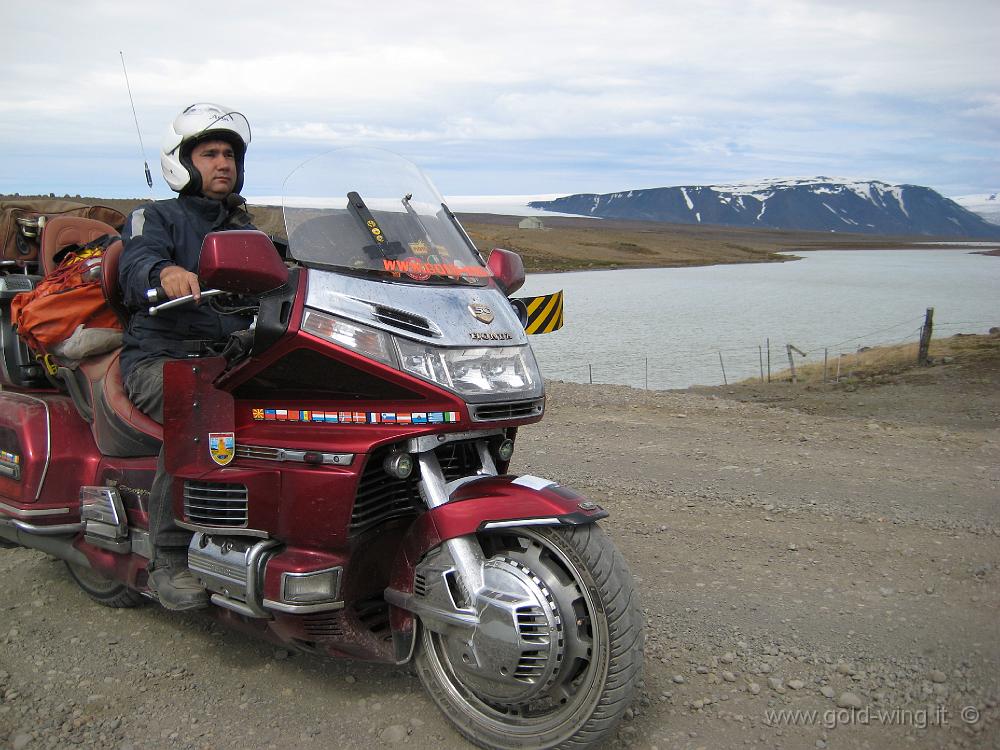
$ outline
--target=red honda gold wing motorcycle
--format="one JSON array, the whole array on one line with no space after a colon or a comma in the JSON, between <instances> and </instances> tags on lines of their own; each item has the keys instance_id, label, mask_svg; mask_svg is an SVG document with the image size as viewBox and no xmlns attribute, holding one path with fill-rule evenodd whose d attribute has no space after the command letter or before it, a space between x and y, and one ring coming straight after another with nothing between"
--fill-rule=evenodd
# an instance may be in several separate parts
<instances>
[{"instance_id":1,"label":"red honda gold wing motorcycle","mask_svg":"<svg viewBox=\"0 0 1000 750\"><path fill-rule=\"evenodd\" d=\"M0 543L38 549L65 561L70 574L86 593L106 607L130 607L155 598L148 588L147 500L162 440L178 523L192 532L188 565L211 593L211 615L303 652L404 664L411 661L434 701L467 739L489 748L587 747L607 740L634 697L642 666L641 613L625 561L595 523L608 514L597 504L548 479L507 474L518 428L543 418L544 386L516 307L507 299L524 281L523 265L515 254L495 249L486 263L433 186L413 164L386 152L348 149L307 161L286 180L282 201L288 244L285 262L263 232L227 231L206 237L199 272L203 285L252 302L256 322L223 353L173 361L165 367L165 414L162 428L133 407L123 392L117 350L84 359L76 369L60 368L61 388L52 387L10 327L9 299L34 285L40 276L11 271L0 277L4 384L0 399ZM91 235L111 230L92 219L53 219L42 232L42 271L58 223ZM120 241L103 257L105 295L123 315L116 278ZM236 304L221 295L201 304ZM182 297L153 309L191 302Z\"/></svg>"}]
</instances>

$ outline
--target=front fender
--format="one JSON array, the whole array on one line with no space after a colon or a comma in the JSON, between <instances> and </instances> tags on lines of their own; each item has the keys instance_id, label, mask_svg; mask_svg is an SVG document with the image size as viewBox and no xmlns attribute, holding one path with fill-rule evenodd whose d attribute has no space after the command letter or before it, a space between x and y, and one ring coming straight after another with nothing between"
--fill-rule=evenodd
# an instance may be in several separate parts
<instances>
[{"instance_id":1,"label":"front fender","mask_svg":"<svg viewBox=\"0 0 1000 750\"><path fill-rule=\"evenodd\" d=\"M464 483L451 493L449 502L423 513L407 531L393 565L389 588L402 593L412 593L415 567L427 551L447 540L490 529L534 525L579 525L593 523L609 515L603 508L570 489L550 481L529 475L521 476L506 475L495 477L485 477ZM390 616L398 658L402 661L407 659L412 647L414 632L412 614L397 607L391 607Z\"/></svg>"},{"instance_id":2,"label":"front fender","mask_svg":"<svg viewBox=\"0 0 1000 750\"><path fill-rule=\"evenodd\" d=\"M607 511L569 488L538 477L505 475L497 477L486 477L465 483L451 493L449 502L423 513L408 530L397 556L391 581L394 588L405 582L408 590L414 567L428 550L447 540L494 528L530 525L579 525L594 522L608 516Z\"/></svg>"}]
</instances>

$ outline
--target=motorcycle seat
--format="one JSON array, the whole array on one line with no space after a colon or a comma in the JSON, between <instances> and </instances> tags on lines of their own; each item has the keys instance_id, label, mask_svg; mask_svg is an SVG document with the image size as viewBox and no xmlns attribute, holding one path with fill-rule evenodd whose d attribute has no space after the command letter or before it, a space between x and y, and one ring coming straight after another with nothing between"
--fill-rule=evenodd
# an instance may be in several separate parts
<instances>
[{"instance_id":1,"label":"motorcycle seat","mask_svg":"<svg viewBox=\"0 0 1000 750\"><path fill-rule=\"evenodd\" d=\"M90 384L93 407L92 433L102 454L119 457L154 456L159 452L163 434L162 426L137 408L129 399L124 388L119 361L120 349L106 355L88 359L80 367Z\"/></svg>"},{"instance_id":2,"label":"motorcycle seat","mask_svg":"<svg viewBox=\"0 0 1000 750\"><path fill-rule=\"evenodd\" d=\"M105 235L117 236L118 232L110 225L95 219L73 216L56 216L47 221L42 232L39 258L43 275L49 275L56 267L55 257L63 248L73 244L83 245Z\"/></svg>"},{"instance_id":3,"label":"motorcycle seat","mask_svg":"<svg viewBox=\"0 0 1000 750\"><path fill-rule=\"evenodd\" d=\"M107 354L88 358L80 363L80 370L89 385L92 433L102 454L119 457L131 457L157 455L162 441L162 426L137 408L127 396L122 379L119 360L121 348ZM58 221L57 228L65 223L65 228L60 231L58 244L54 238L51 247L44 242L47 235L43 235L42 252L43 262L52 263L52 255L64 246L63 238L71 237L70 242L90 241L104 234L116 232L110 226L94 220L67 217L51 220L46 227L46 232ZM123 301L118 275L123 243L119 239L107 247L102 257L100 284L106 301L124 327L127 323L128 313Z\"/></svg>"},{"instance_id":4,"label":"motorcycle seat","mask_svg":"<svg viewBox=\"0 0 1000 750\"><path fill-rule=\"evenodd\" d=\"M127 325L128 311L124 303L118 276L121 256L124 246L122 240L117 240L107 247L102 258L102 268L101 285L104 296L107 303L117 316L123 327Z\"/></svg>"}]
</instances>

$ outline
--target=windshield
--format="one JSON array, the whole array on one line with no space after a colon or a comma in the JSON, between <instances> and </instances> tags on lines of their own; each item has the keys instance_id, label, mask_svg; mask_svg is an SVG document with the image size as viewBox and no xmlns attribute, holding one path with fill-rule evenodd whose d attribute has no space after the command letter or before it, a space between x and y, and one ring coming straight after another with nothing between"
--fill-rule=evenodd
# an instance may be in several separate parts
<instances>
[{"instance_id":1,"label":"windshield","mask_svg":"<svg viewBox=\"0 0 1000 750\"><path fill-rule=\"evenodd\" d=\"M411 283L484 286L490 275L473 244L430 181L414 164L386 150L352 148L332 151L305 162L291 173L283 185L283 213L290 255L304 264L342 270Z\"/></svg>"}]
</instances>

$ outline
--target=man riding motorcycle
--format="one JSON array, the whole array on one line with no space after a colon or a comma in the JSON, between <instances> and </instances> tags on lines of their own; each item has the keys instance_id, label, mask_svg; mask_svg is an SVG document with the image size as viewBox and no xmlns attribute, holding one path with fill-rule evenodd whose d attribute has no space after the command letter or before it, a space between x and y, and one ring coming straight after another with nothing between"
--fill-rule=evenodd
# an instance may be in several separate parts
<instances>
[{"instance_id":1,"label":"man riding motorcycle","mask_svg":"<svg viewBox=\"0 0 1000 750\"><path fill-rule=\"evenodd\" d=\"M163 412L163 430L127 402L117 367L119 350L91 358L59 389L19 385L0 373L0 546L15 544L57 556L86 594L105 607L134 607L156 592L172 608L198 606L206 594L184 581L180 527L196 532L187 547L187 567L211 595L206 615L310 654L412 664L429 694L456 728L477 745L502 750L598 747L610 740L639 690L643 647L642 610L625 561L596 523L608 514L599 504L548 478L509 472L518 430L543 419L545 385L510 295L523 281L523 264L509 251L495 250L485 262L438 191L415 164L377 149L341 149L303 162L284 180L281 203L288 262L261 231L216 231L205 237L198 264L199 286L192 289L193 261L182 256L201 236L189 196L147 207L128 226L131 307L141 311L140 291L187 278L189 291L246 295L241 304L256 311L254 331L236 331L227 355L185 360L184 337L205 338L197 318L172 314L174 339L152 319L181 307L165 303L151 317L140 311L130 327L132 397L162 396L148 411ZM239 143L225 132L233 113L215 107L208 123L176 136L164 151L188 159L202 185L191 195L215 210L204 221L227 229L228 199L239 180ZM120 291L115 281L122 245L111 242L101 266L101 290L117 310ZM164 358L165 391L146 389L135 377ZM43 247L61 242L55 219L44 228ZM72 222L77 231L115 232L110 225ZM154 437L164 440L154 501L149 502L159 449ZM12 272L0 286L27 282ZM251 346L230 357L245 337Z\"/></svg>"},{"instance_id":2,"label":"man riding motorcycle","mask_svg":"<svg viewBox=\"0 0 1000 750\"><path fill-rule=\"evenodd\" d=\"M203 342L224 341L231 333L248 328L252 319L240 314L223 313L210 305L188 305L149 315L146 291L160 286L170 300L189 294L197 301L201 300L197 273L203 239L211 232L230 229L254 229L240 193L244 177L244 158L250 139L249 123L241 113L217 104L198 103L185 108L170 125L161 152L161 167L166 182L180 196L145 206L132 213L123 230L124 245L119 276L124 299L131 312L121 356L122 377L128 397L142 412L163 424L163 366L168 360L199 355ZM186 549L192 534L176 526L169 494L170 483L161 449L149 502L149 528L153 552L150 568L150 584L164 606L175 611L206 606L209 599L203 587L186 568Z\"/></svg>"}]
</instances>

